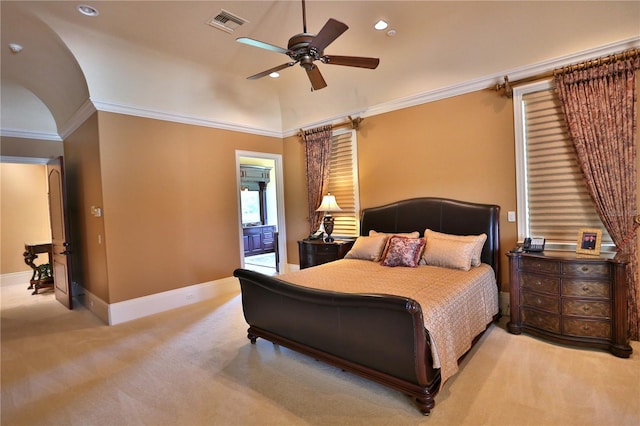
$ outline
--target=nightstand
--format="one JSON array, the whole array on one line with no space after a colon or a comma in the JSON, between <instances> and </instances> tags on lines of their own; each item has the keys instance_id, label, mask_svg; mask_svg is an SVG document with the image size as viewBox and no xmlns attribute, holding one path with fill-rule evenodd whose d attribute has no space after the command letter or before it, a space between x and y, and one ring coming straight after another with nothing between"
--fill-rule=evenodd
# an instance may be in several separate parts
<instances>
[{"instance_id":1,"label":"nightstand","mask_svg":"<svg viewBox=\"0 0 640 426\"><path fill-rule=\"evenodd\" d=\"M298 241L300 264L300 269L302 269L318 265L337 260L342 259L352 247L354 243L354 240L336 240L332 242L325 242L321 239L316 240L304 240Z\"/></svg>"},{"instance_id":2,"label":"nightstand","mask_svg":"<svg viewBox=\"0 0 640 426\"><path fill-rule=\"evenodd\" d=\"M506 328L513 334L527 333L559 343L604 349L619 357L628 358L632 352L627 335L627 294L626 271L627 262L625 258L617 259L612 256L589 256L557 251L546 251L542 253L508 252L510 267L510 304L511 318Z\"/></svg>"}]
</instances>

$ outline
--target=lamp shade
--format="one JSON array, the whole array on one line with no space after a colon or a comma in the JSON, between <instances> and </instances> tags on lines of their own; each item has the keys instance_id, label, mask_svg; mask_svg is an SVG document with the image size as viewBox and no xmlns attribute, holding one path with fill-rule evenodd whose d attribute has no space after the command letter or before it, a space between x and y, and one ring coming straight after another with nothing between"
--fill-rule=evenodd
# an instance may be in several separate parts
<instances>
[{"instance_id":1,"label":"lamp shade","mask_svg":"<svg viewBox=\"0 0 640 426\"><path fill-rule=\"evenodd\" d=\"M322 212L337 212L342 210L337 203L335 197L329 193L324 196L321 204L315 211Z\"/></svg>"}]
</instances>

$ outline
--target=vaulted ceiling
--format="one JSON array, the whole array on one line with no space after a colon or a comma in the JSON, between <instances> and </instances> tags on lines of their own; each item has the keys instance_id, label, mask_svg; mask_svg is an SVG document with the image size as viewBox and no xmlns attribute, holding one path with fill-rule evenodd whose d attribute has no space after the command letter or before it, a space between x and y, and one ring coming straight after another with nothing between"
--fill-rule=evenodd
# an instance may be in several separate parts
<instances>
[{"instance_id":1,"label":"vaulted ceiling","mask_svg":"<svg viewBox=\"0 0 640 426\"><path fill-rule=\"evenodd\" d=\"M325 54L378 57L381 65L374 70L325 64L318 65L329 87L312 92L305 71L297 66L282 70L280 78L245 79L254 74L287 62L288 56L235 42L236 37L248 37L286 48L289 37L302 32L302 9L300 1L86 1L100 13L93 18L78 13L76 1L1 1L1 106L3 135L63 136L82 112L90 108L279 135L307 125L374 110L382 111L465 87L490 87L505 75L521 77L610 49L620 50L640 46L640 2L592 1L588 2L372 1L308 1L306 7L307 31L316 34L330 17L349 25L349 29L325 49ZM223 9L248 21L229 34L206 23ZM372 25L381 18L389 22L389 29L377 32ZM9 48L9 43L19 44L23 48L17 54Z\"/></svg>"}]
</instances>

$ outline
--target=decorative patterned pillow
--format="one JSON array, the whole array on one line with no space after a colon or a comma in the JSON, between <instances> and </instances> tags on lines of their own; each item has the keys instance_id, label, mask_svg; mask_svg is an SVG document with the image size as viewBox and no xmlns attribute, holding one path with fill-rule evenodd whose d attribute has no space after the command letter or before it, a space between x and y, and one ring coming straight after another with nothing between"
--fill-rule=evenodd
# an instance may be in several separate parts
<instances>
[{"instance_id":1,"label":"decorative patterned pillow","mask_svg":"<svg viewBox=\"0 0 640 426\"><path fill-rule=\"evenodd\" d=\"M369 236L372 236L385 235L389 238L392 236L398 236L410 238L419 238L420 236L419 232L418 231L414 231L409 233L390 233L378 232L374 230L370 230L369 232ZM387 240L387 244L384 248L381 257L382 260L384 258L388 250L388 246L389 240Z\"/></svg>"},{"instance_id":2,"label":"decorative patterned pillow","mask_svg":"<svg viewBox=\"0 0 640 426\"><path fill-rule=\"evenodd\" d=\"M368 260L378 262L381 258L382 252L388 239L387 235L378 235L376 236L361 236L357 238L351 249L344 257L348 259L357 259Z\"/></svg>"},{"instance_id":3,"label":"decorative patterned pillow","mask_svg":"<svg viewBox=\"0 0 640 426\"><path fill-rule=\"evenodd\" d=\"M383 258L382 263L383 266L397 266L416 267L420 258L423 249L425 244L425 240L421 238L411 238L399 236L391 236L387 244L387 251Z\"/></svg>"},{"instance_id":4,"label":"decorative patterned pillow","mask_svg":"<svg viewBox=\"0 0 640 426\"><path fill-rule=\"evenodd\" d=\"M477 235L471 235L465 236L442 233L426 229L424 235L428 245L429 240L433 238L444 239L466 242L474 242L475 246L472 255L471 262L471 266L479 266L481 263L481 256L483 247L488 235L484 233Z\"/></svg>"},{"instance_id":5,"label":"decorative patterned pillow","mask_svg":"<svg viewBox=\"0 0 640 426\"><path fill-rule=\"evenodd\" d=\"M459 269L467 271L471 269L471 261L476 244L476 242L467 242L448 239L431 238L426 241L426 245L423 257L420 262L424 261L427 265L443 267L454 269Z\"/></svg>"}]
</instances>

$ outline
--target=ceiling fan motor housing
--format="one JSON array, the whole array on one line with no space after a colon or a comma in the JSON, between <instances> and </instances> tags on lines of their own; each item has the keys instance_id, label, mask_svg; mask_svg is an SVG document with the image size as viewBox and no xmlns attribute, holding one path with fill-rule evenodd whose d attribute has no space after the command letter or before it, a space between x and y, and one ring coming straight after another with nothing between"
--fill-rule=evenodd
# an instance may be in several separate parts
<instances>
[{"instance_id":1,"label":"ceiling fan motor housing","mask_svg":"<svg viewBox=\"0 0 640 426\"><path fill-rule=\"evenodd\" d=\"M301 33L290 38L288 44L289 56L294 60L299 62L300 66L307 70L310 70L314 68L313 61L320 59L320 52L315 49L309 49L308 46L316 36L314 34L306 33Z\"/></svg>"}]
</instances>

